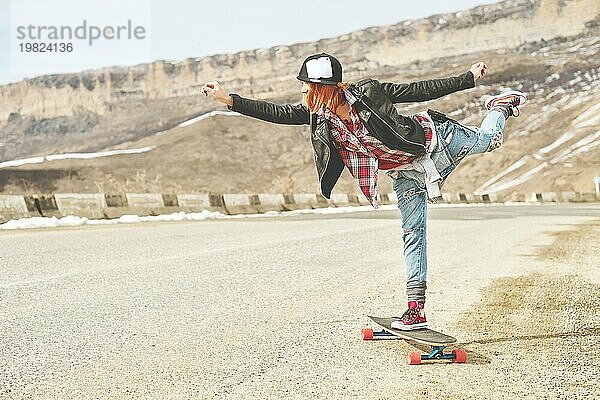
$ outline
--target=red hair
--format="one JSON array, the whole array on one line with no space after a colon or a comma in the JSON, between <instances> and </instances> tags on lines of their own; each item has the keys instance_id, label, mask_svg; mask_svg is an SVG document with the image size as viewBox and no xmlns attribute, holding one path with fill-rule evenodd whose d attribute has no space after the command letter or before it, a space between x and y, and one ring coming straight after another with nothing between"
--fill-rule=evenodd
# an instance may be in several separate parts
<instances>
[{"instance_id":1,"label":"red hair","mask_svg":"<svg viewBox=\"0 0 600 400\"><path fill-rule=\"evenodd\" d=\"M306 104L311 113L315 113L323 106L325 106L335 113L338 107L346 103L346 99L343 90L348 88L349 84L340 82L336 85L328 85L308 82L309 89L305 98Z\"/></svg>"}]
</instances>

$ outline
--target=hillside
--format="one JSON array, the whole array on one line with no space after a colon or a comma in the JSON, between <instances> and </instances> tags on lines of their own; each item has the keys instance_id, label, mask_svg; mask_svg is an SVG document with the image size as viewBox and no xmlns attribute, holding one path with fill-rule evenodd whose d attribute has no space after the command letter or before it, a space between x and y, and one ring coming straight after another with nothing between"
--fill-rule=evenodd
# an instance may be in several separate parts
<instances>
[{"instance_id":1,"label":"hillside","mask_svg":"<svg viewBox=\"0 0 600 400\"><path fill-rule=\"evenodd\" d=\"M198 94L198 82L218 78L226 88L246 96L281 102L299 102L299 86L293 77L304 55L323 50L336 54L345 66L345 79L354 80L368 75L386 81L404 82L463 73L473 61L485 60L490 66L489 73L476 88L428 103L401 105L400 110L405 114L434 107L467 124L478 124L485 114L481 106L486 96L508 87L528 92L530 99L520 118L509 121L505 146L493 153L466 161L444 188L448 191L512 192L534 190L592 190L591 177L600 174L600 151L598 94L600 3L593 1L508 1L461 12L364 30L321 41L171 63L162 61L147 65L38 78L0 87L0 140L5 144L0 153L0 161L44 154L156 146L148 153L83 160L66 160L0 169L0 193L113 190L266 192L319 190L306 128L277 126L241 117L216 115L185 127L177 126L183 121L222 107ZM337 191L356 192L355 184L346 173ZM382 190L389 190L388 177L381 176Z\"/></svg>"}]
</instances>

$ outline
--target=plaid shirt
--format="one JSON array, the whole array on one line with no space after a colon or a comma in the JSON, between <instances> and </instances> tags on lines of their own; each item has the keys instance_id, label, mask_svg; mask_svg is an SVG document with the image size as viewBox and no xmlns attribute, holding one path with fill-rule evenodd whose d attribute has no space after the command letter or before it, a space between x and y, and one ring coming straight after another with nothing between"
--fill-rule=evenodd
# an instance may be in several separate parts
<instances>
[{"instance_id":1,"label":"plaid shirt","mask_svg":"<svg viewBox=\"0 0 600 400\"><path fill-rule=\"evenodd\" d=\"M359 187L369 202L374 208L378 208L377 183L379 164L379 159L395 163L399 166L410 164L420 157L400 150L391 149L370 134L362 123L354 108L350 105L350 114L351 120L347 125L334 113L327 108L321 108L318 113L329 121L331 134L344 163L353 177L358 180ZM425 112L409 116L423 127L426 138L426 148L428 148L432 137L432 121Z\"/></svg>"}]
</instances>

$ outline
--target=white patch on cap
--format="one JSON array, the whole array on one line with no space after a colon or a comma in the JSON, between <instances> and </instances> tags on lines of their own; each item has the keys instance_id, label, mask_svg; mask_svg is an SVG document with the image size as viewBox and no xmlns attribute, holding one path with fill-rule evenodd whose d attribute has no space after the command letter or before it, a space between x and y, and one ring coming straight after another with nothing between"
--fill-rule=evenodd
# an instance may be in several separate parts
<instances>
[{"instance_id":1,"label":"white patch on cap","mask_svg":"<svg viewBox=\"0 0 600 400\"><path fill-rule=\"evenodd\" d=\"M309 60L306 64L308 78L311 79L329 78L333 77L332 65L329 57L320 57L320 58Z\"/></svg>"}]
</instances>

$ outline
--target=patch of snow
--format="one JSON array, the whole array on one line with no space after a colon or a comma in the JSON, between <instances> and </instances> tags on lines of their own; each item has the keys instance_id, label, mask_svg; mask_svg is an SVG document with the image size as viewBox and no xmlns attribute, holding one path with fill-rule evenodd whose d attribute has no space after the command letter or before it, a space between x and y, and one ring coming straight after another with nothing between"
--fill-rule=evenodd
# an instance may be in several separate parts
<instances>
[{"instance_id":1,"label":"patch of snow","mask_svg":"<svg viewBox=\"0 0 600 400\"><path fill-rule=\"evenodd\" d=\"M575 133L570 131L561 135L559 138L549 145L545 147L538 150L538 154L545 154L549 152L557 147L573 138L575 135Z\"/></svg>"},{"instance_id":2,"label":"patch of snow","mask_svg":"<svg viewBox=\"0 0 600 400\"><path fill-rule=\"evenodd\" d=\"M584 96L580 94L573 99L565 106L562 108L565 109L571 108L582 103L586 102L591 99L590 98L589 96Z\"/></svg>"},{"instance_id":3,"label":"patch of snow","mask_svg":"<svg viewBox=\"0 0 600 400\"><path fill-rule=\"evenodd\" d=\"M508 174L524 165L525 165L526 161L530 159L530 156L524 156L506 169L493 177L481 185L474 193L477 194L487 193L486 191L488 186L492 184Z\"/></svg>"},{"instance_id":4,"label":"patch of snow","mask_svg":"<svg viewBox=\"0 0 600 400\"><path fill-rule=\"evenodd\" d=\"M241 116L243 115L236 112L224 111L216 110L211 112L210 112L191 119L185 121L179 124L178 127L186 127L208 118L218 115L235 116Z\"/></svg>"},{"instance_id":5,"label":"patch of snow","mask_svg":"<svg viewBox=\"0 0 600 400\"><path fill-rule=\"evenodd\" d=\"M572 124L577 128L594 125L600 123L600 102L594 105L587 110L582 113L577 117L573 120Z\"/></svg>"},{"instance_id":6,"label":"patch of snow","mask_svg":"<svg viewBox=\"0 0 600 400\"><path fill-rule=\"evenodd\" d=\"M588 81L592 81L596 79L595 75L594 75L588 71L587 70L584 74L585 79Z\"/></svg>"},{"instance_id":7,"label":"patch of snow","mask_svg":"<svg viewBox=\"0 0 600 400\"><path fill-rule=\"evenodd\" d=\"M203 210L202 212L190 213L180 212L155 216L124 215L116 219L109 219L89 220L88 218L69 215L61 218L53 217L35 217L12 220L0 225L0 229L10 230L17 229L40 228L49 228L65 226L96 225L129 224L145 222L188 221L197 221L209 219L214 219L226 217L225 214Z\"/></svg>"},{"instance_id":8,"label":"patch of snow","mask_svg":"<svg viewBox=\"0 0 600 400\"><path fill-rule=\"evenodd\" d=\"M2 162L0 162L0 168L19 166L27 164L42 163L44 162L44 157L32 157L34 158L20 159Z\"/></svg>"},{"instance_id":9,"label":"patch of snow","mask_svg":"<svg viewBox=\"0 0 600 400\"><path fill-rule=\"evenodd\" d=\"M116 155L129 154L135 154L144 153L152 150L156 146L148 146L146 147L133 149L117 150L99 152L91 153L69 153L53 155L45 156L45 159L48 161L70 159L89 159L98 158Z\"/></svg>"},{"instance_id":10,"label":"patch of snow","mask_svg":"<svg viewBox=\"0 0 600 400\"><path fill-rule=\"evenodd\" d=\"M487 193L492 193L507 189L516 186L525 182L530 179L536 174L542 170L550 164L548 162L544 162L539 165L516 178L507 182L501 183L486 189Z\"/></svg>"},{"instance_id":11,"label":"patch of snow","mask_svg":"<svg viewBox=\"0 0 600 400\"><path fill-rule=\"evenodd\" d=\"M358 212L369 212L392 211L397 210L397 205L392 204L390 205L381 205L377 210L368 205L362 206L332 207L313 209L304 209L280 212L272 211L262 214L250 214L226 215L219 212L213 212L206 210L194 213L176 212L176 213L153 216L124 215L116 219L108 219L90 220L84 217L68 216L60 218L54 217L40 217L24 218L16 220L12 220L0 225L0 229L8 230L38 228L52 228L64 226L103 225L130 224L148 222L194 221L214 219L239 219L273 217L281 217L308 214L338 214ZM470 207L486 207L488 204L442 204L429 204L427 208Z\"/></svg>"},{"instance_id":12,"label":"patch of snow","mask_svg":"<svg viewBox=\"0 0 600 400\"><path fill-rule=\"evenodd\" d=\"M567 159L579 154L590 151L593 148L600 145L600 140L596 141L588 144L584 146L582 146L575 150L564 159Z\"/></svg>"},{"instance_id":13,"label":"patch of snow","mask_svg":"<svg viewBox=\"0 0 600 400\"><path fill-rule=\"evenodd\" d=\"M137 223L141 222L140 216L136 215L122 215L117 219L117 223L125 223L123 224L132 223Z\"/></svg>"},{"instance_id":14,"label":"patch of snow","mask_svg":"<svg viewBox=\"0 0 600 400\"><path fill-rule=\"evenodd\" d=\"M0 225L0 229L16 229L39 228L45 228L67 226L75 226L87 224L88 219L84 217L71 216L61 217L63 218L51 217L52 218L44 217L40 217L24 218L16 220L12 220Z\"/></svg>"},{"instance_id":15,"label":"patch of snow","mask_svg":"<svg viewBox=\"0 0 600 400\"><path fill-rule=\"evenodd\" d=\"M583 153L600 144L600 131L597 131L596 133L589 135L570 146L566 149L561 152L552 159L549 163L555 164L562 161L572 157L577 154Z\"/></svg>"},{"instance_id":16,"label":"patch of snow","mask_svg":"<svg viewBox=\"0 0 600 400\"><path fill-rule=\"evenodd\" d=\"M535 117L532 116L529 120L529 122L527 126L520 131L518 132L511 133L511 137L516 137L523 136L530 132L534 131L545 121L545 117L544 115L540 115Z\"/></svg>"},{"instance_id":17,"label":"patch of snow","mask_svg":"<svg viewBox=\"0 0 600 400\"><path fill-rule=\"evenodd\" d=\"M561 94L566 94L566 90L561 87L558 87L553 91L547 95L546 94L546 99L550 99L555 96Z\"/></svg>"},{"instance_id":18,"label":"patch of snow","mask_svg":"<svg viewBox=\"0 0 600 400\"><path fill-rule=\"evenodd\" d=\"M49 161L71 159L89 159L126 154L137 154L147 152L153 149L155 146L148 146L146 147L133 149L119 150L89 153L71 153L57 154L37 157L24 159L1 162L0 164L0 168L19 166L29 164L42 163L45 161Z\"/></svg>"},{"instance_id":19,"label":"patch of snow","mask_svg":"<svg viewBox=\"0 0 600 400\"><path fill-rule=\"evenodd\" d=\"M559 99L553 102L552 105L558 108L558 106L562 105L562 104L567 102L570 98L570 94L566 94Z\"/></svg>"},{"instance_id":20,"label":"patch of snow","mask_svg":"<svg viewBox=\"0 0 600 400\"><path fill-rule=\"evenodd\" d=\"M545 83L549 83L555 80L556 80L560 79L560 75L557 73L555 73L546 78Z\"/></svg>"}]
</instances>

